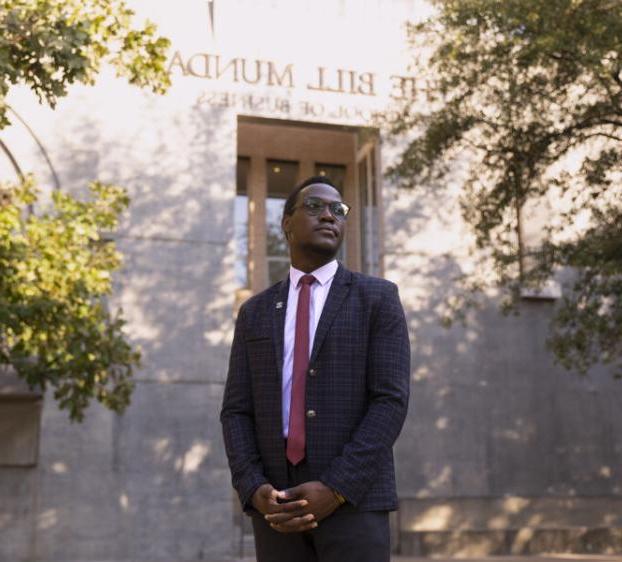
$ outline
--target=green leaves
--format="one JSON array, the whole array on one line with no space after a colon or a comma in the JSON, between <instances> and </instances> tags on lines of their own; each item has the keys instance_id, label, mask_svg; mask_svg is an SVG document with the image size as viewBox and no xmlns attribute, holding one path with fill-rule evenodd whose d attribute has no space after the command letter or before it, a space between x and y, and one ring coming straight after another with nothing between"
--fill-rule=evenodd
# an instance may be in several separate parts
<instances>
[{"instance_id":1,"label":"green leaves","mask_svg":"<svg viewBox=\"0 0 622 562\"><path fill-rule=\"evenodd\" d=\"M157 36L155 26L148 22L141 28L132 28L133 12L120 0L0 0L0 129L9 123L2 102L11 85L24 84L32 89L41 100L54 107L58 98L66 95L68 86L76 82L92 84L103 62L107 62L115 66L119 75L126 76L131 83L161 93L171 84L166 68L166 53L170 44L168 40Z\"/></svg>"},{"instance_id":2,"label":"green leaves","mask_svg":"<svg viewBox=\"0 0 622 562\"><path fill-rule=\"evenodd\" d=\"M131 375L141 356L127 342L123 333L124 321L120 313L110 314L105 299L112 291L112 273L121 266L121 258L113 242L103 236L117 227L119 215L128 207L129 200L123 188L95 182L90 185L92 200L82 201L60 191L53 192L51 209L37 214L30 212L39 200L33 178L28 178L22 185L0 185L0 363L12 365L29 384L44 389L50 385L60 406L68 410L72 420L81 420L88 404L93 398L114 411L122 411L128 405L132 389ZM155 26L148 22L140 29L132 26L133 13L122 0L0 0L0 130L9 124L5 97L13 85L24 84L52 108L73 82L92 84L103 63L110 63L133 84L161 93L171 84L165 65L169 40L158 36Z\"/></svg>"},{"instance_id":3,"label":"green leaves","mask_svg":"<svg viewBox=\"0 0 622 562\"><path fill-rule=\"evenodd\" d=\"M96 182L91 185L92 200L82 201L62 192L53 192L51 209L38 214L30 213L29 207L38 203L38 192L32 178L28 178L22 185L0 185L3 196L0 206L0 363L12 365L30 385L44 389L50 385L61 408L67 409L72 420L81 420L88 404L93 399L116 411L122 411L129 403L132 387L131 376L140 359L140 354L129 345L123 332L125 322L119 312L112 314L106 305L106 298L112 291L112 273L121 267L121 257L112 241L103 239L102 233L116 229L119 216L127 207L129 201L124 189Z\"/></svg>"},{"instance_id":4,"label":"green leaves","mask_svg":"<svg viewBox=\"0 0 622 562\"><path fill-rule=\"evenodd\" d=\"M552 321L549 344L562 364L585 370L596 362L610 363L622 376L622 282L622 183L622 3L614 0L436 0L437 14L432 19L411 28L411 44L428 46L418 52L413 71L420 79L419 97L404 105L402 115L392 123L395 135L411 129L421 132L408 146L391 174L405 185L439 184L451 169L457 153L467 169L460 203L465 220L471 225L482 260L506 294L505 310L516 310L521 287L537 288L558 271L571 280ZM551 204L536 248L522 238L530 226L529 210L546 208ZM476 275L463 279L464 288L481 290L488 285ZM461 299L471 307L471 295ZM455 301L450 308L458 315Z\"/></svg>"}]
</instances>

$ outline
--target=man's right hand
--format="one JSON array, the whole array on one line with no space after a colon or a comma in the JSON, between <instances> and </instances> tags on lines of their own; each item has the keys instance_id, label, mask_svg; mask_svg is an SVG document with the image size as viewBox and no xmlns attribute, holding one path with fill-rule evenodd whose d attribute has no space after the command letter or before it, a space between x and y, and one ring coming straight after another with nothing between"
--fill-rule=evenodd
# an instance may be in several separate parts
<instances>
[{"instance_id":1,"label":"man's right hand","mask_svg":"<svg viewBox=\"0 0 622 562\"><path fill-rule=\"evenodd\" d=\"M279 500L283 500L287 499L286 493L275 489L272 485L266 483L259 487L255 492L252 497L251 503L255 509L265 516L272 514L281 514L288 517L280 523L277 527L271 525L274 529L285 533L306 531L317 527L317 523L313 514L304 514L303 510L309 502L305 499L290 501L279 503Z\"/></svg>"}]
</instances>

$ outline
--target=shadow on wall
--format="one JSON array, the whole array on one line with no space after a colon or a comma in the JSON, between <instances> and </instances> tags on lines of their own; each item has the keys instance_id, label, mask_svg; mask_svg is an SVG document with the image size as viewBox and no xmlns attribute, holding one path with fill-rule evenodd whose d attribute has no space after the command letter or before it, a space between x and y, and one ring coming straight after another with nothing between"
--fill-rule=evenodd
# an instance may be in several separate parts
<instances>
[{"instance_id":1,"label":"shadow on wall","mask_svg":"<svg viewBox=\"0 0 622 562\"><path fill-rule=\"evenodd\" d=\"M11 539L0 542L0 559L17 559L16 553L44 559L198 559L229 554L234 537L230 483L217 418L232 326L233 284L233 203L235 192L235 120L228 114L196 107L159 123L149 122L154 108L137 117L141 125L129 139L85 114L72 114L73 128L52 156L64 188L79 191L90 178L127 185L134 203L116 241L126 258L111 306L122 306L128 319L127 334L143 349L144 361L131 408L121 417L94 405L82 426L68 425L65 413L45 407L39 468L26 473L13 470L0 478L4 510L0 512L0 532ZM443 531L546 525L567 504L527 502L520 498L550 498L555 501L583 498L620 498L622 448L615 439L622 428L619 406L622 388L600 369L583 378L556 368L544 347L549 303L523 303L521 317L503 318L496 311L494 298L465 327L440 328L440 309L454 276L462 271L460 233L451 235L456 213L441 192L400 196L400 206L390 203L389 220L394 226L385 267L395 273L407 311L413 351L412 397L408 421L396 447L402 530ZM601 502L598 506L599 522L615 525L619 511ZM427 228L427 246L416 248L411 239L423 239ZM411 500L417 511L407 511Z\"/></svg>"},{"instance_id":2,"label":"shadow on wall","mask_svg":"<svg viewBox=\"0 0 622 562\"><path fill-rule=\"evenodd\" d=\"M235 130L228 124L229 116L196 108L165 122L151 124L149 128L137 127L134 137L113 143L107 138L97 139L98 124L79 117L70 141L58 149L57 165L64 188L74 191L83 189L87 179L93 177L128 187L131 199L130 209L115 239L125 258L123 270L116 278L115 294L111 300L111 306L121 306L128 320L128 334L144 351L144 369L138 379L145 379L223 382L232 325L233 285L232 265L233 203L235 192ZM230 128L232 136L217 134ZM76 148L95 145L96 150Z\"/></svg>"},{"instance_id":3,"label":"shadow on wall","mask_svg":"<svg viewBox=\"0 0 622 562\"><path fill-rule=\"evenodd\" d=\"M15 500L7 512L0 508L0 533L14 538L0 547L0 559L38 558L45 559L199 559L229 555L234 539L231 490L218 417L232 329L233 283L232 229L235 188L235 121L226 113L185 108L157 123L149 122L157 110L153 107L137 118L140 123L132 137L116 136L112 127L78 112L71 115L70 133L55 146L53 160L64 190L81 193L89 180L98 179L126 186L132 199L130 211L115 239L125 258L124 268L116 277L111 307L123 307L129 338L143 350L143 364L130 408L119 417L94 404L82 425L70 425L48 396L42 426L39 468L12 476L19 489L3 491Z\"/></svg>"},{"instance_id":4,"label":"shadow on wall","mask_svg":"<svg viewBox=\"0 0 622 562\"><path fill-rule=\"evenodd\" d=\"M412 391L408 419L396 446L398 488L401 500L400 519L401 531L438 532L482 531L547 527L580 528L622 527L619 515L622 504L622 449L616 436L622 429L622 413L618 406L622 397L622 386L600 367L583 376L557 367L545 344L552 304L546 301L523 301L518 316L504 317L497 309L498 299L490 295L480 310L470 313L466 326L458 324L446 331L441 325L445 300L452 290L452 280L463 273L465 265L460 240L469 233L456 232L457 211L446 191L400 193L389 204L389 224L395 225L387 243L386 269L395 273L406 310L412 345ZM516 545L525 544L527 531L513 537ZM412 242L418 238L428 240L427 247L418 247ZM466 555L469 551L462 548L450 553Z\"/></svg>"}]
</instances>

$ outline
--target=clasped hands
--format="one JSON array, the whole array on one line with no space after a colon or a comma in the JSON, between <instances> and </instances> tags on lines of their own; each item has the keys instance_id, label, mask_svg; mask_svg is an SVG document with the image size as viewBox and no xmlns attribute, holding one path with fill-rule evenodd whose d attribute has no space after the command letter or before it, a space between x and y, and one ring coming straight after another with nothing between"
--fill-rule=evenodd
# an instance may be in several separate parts
<instances>
[{"instance_id":1,"label":"clasped hands","mask_svg":"<svg viewBox=\"0 0 622 562\"><path fill-rule=\"evenodd\" d=\"M274 530L285 533L308 531L318 526L319 521L329 516L339 507L340 503L332 490L320 481L310 481L286 490L279 491L269 484L264 484L255 491L252 498L252 505L259 511Z\"/></svg>"}]
</instances>

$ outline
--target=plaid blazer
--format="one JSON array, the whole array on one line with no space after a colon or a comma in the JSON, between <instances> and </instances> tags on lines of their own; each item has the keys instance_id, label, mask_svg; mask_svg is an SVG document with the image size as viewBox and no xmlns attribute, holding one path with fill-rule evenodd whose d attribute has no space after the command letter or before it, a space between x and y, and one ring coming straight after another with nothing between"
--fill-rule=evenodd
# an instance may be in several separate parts
<instances>
[{"instance_id":1,"label":"plaid blazer","mask_svg":"<svg viewBox=\"0 0 622 562\"><path fill-rule=\"evenodd\" d=\"M362 511L397 509L397 501L392 447L402 427L407 410L409 392L410 348L406 322L396 285L388 281L348 271L340 264L334 278L316 330L306 384L306 410L315 410L315 417L306 417L306 459L311 477L324 483L340 493L352 504ZM287 466L282 428L281 377L283 358L284 325L290 277L244 302L237 318L221 414L225 446L232 474L232 480L245 510L251 509L251 497L258 486L268 482L278 489L287 488Z\"/></svg>"}]
</instances>

